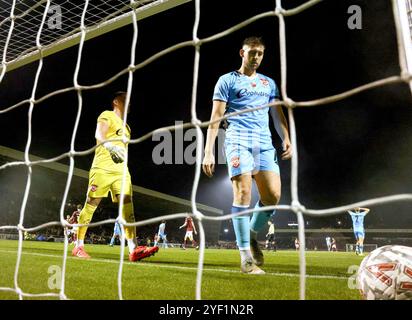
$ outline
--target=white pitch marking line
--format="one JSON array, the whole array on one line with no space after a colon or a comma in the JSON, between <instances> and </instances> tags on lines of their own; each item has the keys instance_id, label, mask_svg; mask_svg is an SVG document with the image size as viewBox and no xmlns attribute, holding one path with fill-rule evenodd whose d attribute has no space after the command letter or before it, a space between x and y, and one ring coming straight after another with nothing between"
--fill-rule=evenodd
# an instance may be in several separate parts
<instances>
[{"instance_id":1,"label":"white pitch marking line","mask_svg":"<svg viewBox=\"0 0 412 320\"><path fill-rule=\"evenodd\" d=\"M129 265L144 266L153 267L174 269L191 270L196 271L198 267L194 267L174 266L164 265L160 263L152 263L154 262L146 263L124 262L124 264ZM86 259L81 259L74 257L67 256L68 259L74 259L78 261L90 261L104 263L114 263L118 264L120 262L116 260L106 259L98 259L94 258ZM344 280L348 280L348 277L339 276L317 275L306 275L306 278L321 279L329 279ZM240 271L225 269L203 268L204 271L218 272L231 273L240 273ZM62 256L58 255L44 254L40 253L28 252L23 252L23 254L28 255L40 256L54 258L62 258ZM274 276L287 277L299 277L299 274L289 273L266 273L266 275ZM11 253L16 254L16 251L6 250L0 250L0 252L5 253Z\"/></svg>"}]
</instances>

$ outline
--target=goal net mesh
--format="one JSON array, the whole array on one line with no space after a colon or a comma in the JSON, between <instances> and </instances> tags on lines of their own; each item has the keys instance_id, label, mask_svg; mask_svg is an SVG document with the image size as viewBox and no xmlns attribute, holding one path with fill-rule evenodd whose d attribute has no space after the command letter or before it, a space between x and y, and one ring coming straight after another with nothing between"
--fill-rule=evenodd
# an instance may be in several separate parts
<instances>
[{"instance_id":1,"label":"goal net mesh","mask_svg":"<svg viewBox=\"0 0 412 320\"><path fill-rule=\"evenodd\" d=\"M133 73L165 55L185 47L193 47L194 53L192 98L190 109L191 121L178 126L163 127L128 142L124 135L122 140L134 145L150 138L157 131L196 128L196 167L191 196L192 214L199 226L200 245L195 293L196 299L202 299L202 279L205 248L205 236L202 221L211 220L228 220L235 216L248 214L255 210L247 210L241 213L212 217L201 212L197 207L196 196L200 177L203 146L203 137L202 128L209 126L209 122L198 119L196 111L196 103L201 47L211 42L224 37L260 19L271 17L277 18L279 25L279 33L281 72L281 92L282 100L260 108L283 106L288 109L293 155L291 169L291 203L287 205L280 205L261 208L259 211L274 210L288 210L297 214L299 241L300 239L299 264L300 282L299 293L300 299L305 299L306 262L305 255L305 232L304 215L313 216L324 216L338 214L359 206L368 206L396 201L412 201L412 194L399 194L376 198L332 208L317 210L307 208L299 201L298 190L298 163L297 138L294 115L294 109L332 103L349 97L369 89L396 83L410 83L412 79L411 74L411 64L407 52L411 45L410 30L411 12L411 2L407 0L392 0L398 40L400 73L384 79L368 83L339 94L310 101L294 101L288 96L285 19L309 9L313 10L322 0L310 0L295 8L286 10L282 8L281 0L277 0L273 10L261 13L216 34L202 39L198 38L198 30L200 22L200 0L194 0L195 18L191 40L176 44L139 63L135 62L135 49L138 33L137 25L138 15L137 10L140 6L151 5L151 1L83 1L79 4L69 1L1 1L0 45L2 56L1 82L11 63L33 50L39 61L31 97L10 106L0 108L0 115L10 111L24 104L29 104L28 120L29 130L24 161L9 162L1 166L0 170L18 166L25 168L28 173L18 225L0 226L0 230L17 230L19 235L17 258L14 277L14 287L0 287L0 291L12 291L21 298L34 296L39 297L56 296L61 299L68 299L65 292L65 281L68 240L65 234L62 270L62 285L58 294L54 293L31 294L22 290L18 280L22 253L23 235L25 231L35 231L51 226L70 227L65 220L64 209L75 166L75 157L91 154L97 146L87 150L75 150L74 145L82 109L82 95L84 91L105 87L122 76L128 76L126 106L130 100L133 80ZM83 45L87 38L92 26L99 27L112 18L129 12L133 29L133 37L130 52L130 62L128 66L105 81L86 86L79 83L78 78L82 57ZM70 146L66 152L54 158L38 161L31 161L29 154L31 139L31 121L34 106L49 98L70 91L76 92L78 99L78 110ZM30 192L32 169L41 162L57 161L68 157L70 163L66 186L60 211L60 221L53 221L31 228L24 227L27 201ZM55 42L68 37L77 31L79 40L78 55L72 86L51 92L41 97L37 97L36 92L46 48ZM72 12L70 21L66 21L64 30L44 28L55 3ZM185 213L177 213L136 222L132 225L139 226L161 221L187 217ZM120 258L118 276L118 297L122 300L122 278L123 258ZM116 219L109 219L89 224L90 227L108 223L113 223ZM122 202L119 207L119 219L123 228L126 222L121 218ZM122 238L120 257L124 256L125 242ZM227 114L221 121L238 113ZM123 178L122 195L125 178L125 173ZM252 112L257 109L251 109L246 112Z\"/></svg>"}]
</instances>

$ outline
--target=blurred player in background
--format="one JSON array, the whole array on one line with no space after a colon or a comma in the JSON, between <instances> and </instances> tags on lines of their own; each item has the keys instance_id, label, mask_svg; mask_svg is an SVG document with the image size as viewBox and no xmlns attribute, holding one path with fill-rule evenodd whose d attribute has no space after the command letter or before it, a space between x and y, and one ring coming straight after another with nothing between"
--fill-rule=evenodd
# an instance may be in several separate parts
<instances>
[{"instance_id":1,"label":"blurred player in background","mask_svg":"<svg viewBox=\"0 0 412 320\"><path fill-rule=\"evenodd\" d=\"M163 246L164 248L168 248L167 238L167 234L165 234L166 222L164 219L159 226L159 227L157 235L157 240L155 237L155 241L154 246L156 247L160 241L161 239L163 242Z\"/></svg>"},{"instance_id":2,"label":"blurred player in background","mask_svg":"<svg viewBox=\"0 0 412 320\"><path fill-rule=\"evenodd\" d=\"M117 220L114 225L114 228L112 237L109 245L112 246L113 246L115 242L115 238L119 239L120 242L121 233L121 229L120 225Z\"/></svg>"},{"instance_id":3,"label":"blurred player in background","mask_svg":"<svg viewBox=\"0 0 412 320\"><path fill-rule=\"evenodd\" d=\"M348 212L352 218L354 235L355 235L356 243L355 253L358 255L363 255L363 250L364 246L363 245L365 236L364 223L364 217L369 213L370 209L368 208L362 208L358 207L353 211L349 210Z\"/></svg>"},{"instance_id":4,"label":"blurred player in background","mask_svg":"<svg viewBox=\"0 0 412 320\"><path fill-rule=\"evenodd\" d=\"M89 182L86 203L79 216L79 224L88 224L92 221L93 214L103 198L108 196L110 191L113 203L120 203L121 190L123 178L123 169L127 145L122 141L104 142L96 148L94 157L91 169L89 173ZM111 98L112 111L106 110L99 115L95 133L96 143L99 144L106 140L113 139L121 139L123 135L123 123L126 116L126 92L116 92ZM125 236L129 250L129 261L137 261L150 256L158 251L158 247L148 248L145 246L137 246L136 227L132 226L125 226ZM133 223L135 221L132 197L133 193L130 173L126 169L122 214L123 219L128 223ZM81 226L78 230L76 247L72 250L72 255L79 258L90 258L84 248L84 240L88 226ZM126 124L124 133L127 139L130 139L131 133L130 127Z\"/></svg>"},{"instance_id":5,"label":"blurred player in background","mask_svg":"<svg viewBox=\"0 0 412 320\"><path fill-rule=\"evenodd\" d=\"M269 111L271 115L276 131L282 140L282 150L281 158L285 160L291 158L292 152L287 121L280 105L272 108L267 107L251 112L240 114L227 119L227 127L225 141L225 152L227 161L228 173L232 183L233 194L232 213L238 213L249 208L251 201L252 180L255 180L259 194L259 200L256 204L255 208L279 204L281 189L280 173L275 149L272 143L271 132L269 126ZM260 37L249 37L244 40L239 52L242 62L239 69L226 74L220 77L215 87L213 97L213 108L211 114L211 123L208 128L202 169L209 178L213 176L215 165L214 146L220 124L217 120L226 114L264 106L279 99L280 95L274 80L262 74L256 72L262 61L265 49L265 45ZM264 264L264 257L257 241L257 234L267 223L275 211L270 210L262 212L254 212L251 219L247 216L236 216L232 220L241 259L241 271L248 274L265 274L263 270L258 267Z\"/></svg>"},{"instance_id":6,"label":"blurred player in background","mask_svg":"<svg viewBox=\"0 0 412 320\"><path fill-rule=\"evenodd\" d=\"M332 236L331 241L331 251L333 251L337 252L337 246L336 241Z\"/></svg>"},{"instance_id":7,"label":"blurred player in background","mask_svg":"<svg viewBox=\"0 0 412 320\"><path fill-rule=\"evenodd\" d=\"M196 240L195 242L193 235L193 231L197 236L197 231L193 221L193 219L191 216L187 216L183 225L180 226L179 229L186 227L186 232L184 238L184 242L182 246L182 249L186 249L186 242L188 238L192 243L192 246L198 248L196 245Z\"/></svg>"},{"instance_id":8,"label":"blurred player in background","mask_svg":"<svg viewBox=\"0 0 412 320\"><path fill-rule=\"evenodd\" d=\"M295 249L298 250L299 250L300 246L300 242L298 238L296 237L294 242L295 246Z\"/></svg>"},{"instance_id":9,"label":"blurred player in background","mask_svg":"<svg viewBox=\"0 0 412 320\"><path fill-rule=\"evenodd\" d=\"M328 251L331 251L331 238L332 237L328 236L324 239L326 239L326 242Z\"/></svg>"},{"instance_id":10,"label":"blurred player in background","mask_svg":"<svg viewBox=\"0 0 412 320\"><path fill-rule=\"evenodd\" d=\"M269 251L271 246L272 250L276 251L275 231L275 225L271 222L273 221L268 221L268 223L269 227L268 232L266 235L266 243L265 248Z\"/></svg>"},{"instance_id":11,"label":"blurred player in background","mask_svg":"<svg viewBox=\"0 0 412 320\"><path fill-rule=\"evenodd\" d=\"M79 203L76 207L76 209L72 214L67 220L70 224L78 224L78 218L82 209L82 205L80 204ZM69 241L69 243L77 244L77 236L78 228L79 227L75 226L69 229L68 230L68 236L70 236Z\"/></svg>"}]
</instances>

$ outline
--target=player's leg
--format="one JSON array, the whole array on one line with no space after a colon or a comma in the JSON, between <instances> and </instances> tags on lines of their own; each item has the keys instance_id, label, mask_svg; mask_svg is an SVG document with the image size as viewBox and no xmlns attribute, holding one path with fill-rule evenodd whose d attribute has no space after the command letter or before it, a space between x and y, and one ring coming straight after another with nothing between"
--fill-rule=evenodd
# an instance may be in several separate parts
<instances>
[{"instance_id":1,"label":"player's leg","mask_svg":"<svg viewBox=\"0 0 412 320\"><path fill-rule=\"evenodd\" d=\"M122 214L123 220L124 218L127 223L134 223L135 221L134 210L132 199L133 198L129 195L124 195L123 204ZM129 249L129 253L133 252L136 247L137 247L136 228L135 226L124 226L125 233L125 237L127 241L127 244ZM120 204L120 195L117 195L118 201Z\"/></svg>"},{"instance_id":2,"label":"player's leg","mask_svg":"<svg viewBox=\"0 0 412 320\"><path fill-rule=\"evenodd\" d=\"M356 241L355 250L356 255L359 255L360 251L358 250L360 250L359 245L359 240L358 233L356 232L354 232Z\"/></svg>"},{"instance_id":3,"label":"player's leg","mask_svg":"<svg viewBox=\"0 0 412 320\"><path fill-rule=\"evenodd\" d=\"M152 247L142 246L138 246L136 234L136 226L124 226L125 234L125 238L126 238L129 250L129 260L133 262L138 261L147 257L154 255L160 249L156 246ZM122 213L123 217L127 223L134 223L135 221L134 211L132 199L132 193L131 182L130 185L130 195L125 195L123 208Z\"/></svg>"},{"instance_id":4,"label":"player's leg","mask_svg":"<svg viewBox=\"0 0 412 320\"><path fill-rule=\"evenodd\" d=\"M129 260L134 262L153 255L158 251L158 247L149 248L146 246L137 246L136 227L134 226L124 226L125 234L129 251ZM135 223L134 209L132 200L132 196L126 194L124 195L123 204L122 216L127 223ZM120 203L120 195L118 194L117 199ZM131 184L129 189L131 192Z\"/></svg>"},{"instance_id":5,"label":"player's leg","mask_svg":"<svg viewBox=\"0 0 412 320\"><path fill-rule=\"evenodd\" d=\"M164 235L163 240L164 247L167 249L168 247L167 235Z\"/></svg>"},{"instance_id":6,"label":"player's leg","mask_svg":"<svg viewBox=\"0 0 412 320\"><path fill-rule=\"evenodd\" d=\"M274 171L259 171L254 177L258 190L260 199L254 208L259 208L264 206L277 205L280 199L281 182L279 174ZM251 249L254 260L257 265L263 265L264 261L263 253L259 247L257 240L257 235L268 222L271 217L275 214L275 210L267 210L269 211L254 212L250 224Z\"/></svg>"},{"instance_id":7,"label":"player's leg","mask_svg":"<svg viewBox=\"0 0 412 320\"><path fill-rule=\"evenodd\" d=\"M114 244L115 238L115 234L114 232L111 238L110 244L108 245L113 246Z\"/></svg>"},{"instance_id":8,"label":"player's leg","mask_svg":"<svg viewBox=\"0 0 412 320\"><path fill-rule=\"evenodd\" d=\"M260 274L264 273L261 269L256 266L253 260L250 245L250 227L249 214L232 218L233 225L235 233L237 245L239 249L241 260L241 270L245 273ZM247 173L236 176L232 178L233 196L234 199L232 207L232 213L237 213L245 210L249 208L251 197L252 178L250 173Z\"/></svg>"},{"instance_id":9,"label":"player's leg","mask_svg":"<svg viewBox=\"0 0 412 320\"><path fill-rule=\"evenodd\" d=\"M102 198L97 198L88 196L85 205L81 211L78 218L78 224L89 224L91 221L94 213L100 203ZM88 226L79 226L77 232L77 236L76 247L72 250L72 255L82 258L87 258L91 257L84 251L84 241Z\"/></svg>"},{"instance_id":10,"label":"player's leg","mask_svg":"<svg viewBox=\"0 0 412 320\"><path fill-rule=\"evenodd\" d=\"M364 247L363 245L364 241L364 234L361 234L359 237L358 241L359 243L359 255L363 255L363 251Z\"/></svg>"},{"instance_id":11,"label":"player's leg","mask_svg":"<svg viewBox=\"0 0 412 320\"><path fill-rule=\"evenodd\" d=\"M186 249L186 245L188 238L188 232L186 232L185 235L183 244L182 248L185 249Z\"/></svg>"},{"instance_id":12,"label":"player's leg","mask_svg":"<svg viewBox=\"0 0 412 320\"><path fill-rule=\"evenodd\" d=\"M196 241L194 239L193 235L193 231L191 231L189 235L189 240L191 241L193 249L194 248L196 247Z\"/></svg>"},{"instance_id":13,"label":"player's leg","mask_svg":"<svg viewBox=\"0 0 412 320\"><path fill-rule=\"evenodd\" d=\"M72 243L75 245L77 245L77 234L78 228L74 228L76 229L73 229L71 235Z\"/></svg>"},{"instance_id":14,"label":"player's leg","mask_svg":"<svg viewBox=\"0 0 412 320\"><path fill-rule=\"evenodd\" d=\"M134 262L150 256L158 251L158 247L149 248L145 246L137 246L136 227L134 226L124 226L125 234L121 236L126 238L129 251L129 260ZM122 212L122 216L126 223L134 223L135 219L133 203L132 199L133 191L132 187L131 178L129 174L125 180L125 181ZM112 196L112 201L120 203L123 177L120 173L119 175L114 176L110 188Z\"/></svg>"},{"instance_id":15,"label":"player's leg","mask_svg":"<svg viewBox=\"0 0 412 320\"><path fill-rule=\"evenodd\" d=\"M89 173L89 181L87 195L87 199L85 204L79 215L78 220L78 224L89 224L91 221L94 213L100 203L102 198L107 196L112 182L112 178L106 174L99 171L100 170L91 169ZM90 256L84 251L84 241L88 226L78 227L77 234L77 239L76 246L73 250L72 253L74 256L86 258Z\"/></svg>"},{"instance_id":16,"label":"player's leg","mask_svg":"<svg viewBox=\"0 0 412 320\"><path fill-rule=\"evenodd\" d=\"M249 208L251 199L252 175L251 175L254 165L252 154L248 148L236 143L225 143L225 151L227 162L228 174L232 181L233 201L231 211L233 213L238 213ZM235 233L237 245L239 249L241 260L241 269L243 273L258 274L263 274L264 272L254 264L250 249L250 223L249 215L237 216L232 218L232 221Z\"/></svg>"}]
</instances>

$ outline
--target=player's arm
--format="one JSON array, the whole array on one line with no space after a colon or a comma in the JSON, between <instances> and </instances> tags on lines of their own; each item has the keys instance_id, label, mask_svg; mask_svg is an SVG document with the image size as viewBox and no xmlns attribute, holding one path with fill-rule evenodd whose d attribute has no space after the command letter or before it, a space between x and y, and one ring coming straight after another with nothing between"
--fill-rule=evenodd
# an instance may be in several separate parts
<instances>
[{"instance_id":1,"label":"player's arm","mask_svg":"<svg viewBox=\"0 0 412 320\"><path fill-rule=\"evenodd\" d=\"M178 228L180 229L186 226L187 225L187 221L185 219L185 223Z\"/></svg>"},{"instance_id":2,"label":"player's arm","mask_svg":"<svg viewBox=\"0 0 412 320\"><path fill-rule=\"evenodd\" d=\"M109 152L112 158L112 160L116 163L121 163L124 161L125 153L125 149L121 147L115 145L110 142L105 142L103 145ZM107 133L110 127L108 121L99 120L97 124L95 135L98 144L99 144L106 140Z\"/></svg>"},{"instance_id":3,"label":"player's arm","mask_svg":"<svg viewBox=\"0 0 412 320\"><path fill-rule=\"evenodd\" d=\"M215 167L214 146L216 138L218 134L219 124L220 126L220 121L216 121L223 116L226 108L226 102L218 100L213 100L213 107L210 120L211 122L215 121L208 126L206 143L205 148L205 153L202 165L203 172L209 177L212 177L214 172Z\"/></svg>"},{"instance_id":4,"label":"player's arm","mask_svg":"<svg viewBox=\"0 0 412 320\"><path fill-rule=\"evenodd\" d=\"M75 218L75 213L73 213L69 219L68 221L70 224L74 224L76 219Z\"/></svg>"},{"instance_id":5,"label":"player's arm","mask_svg":"<svg viewBox=\"0 0 412 320\"><path fill-rule=\"evenodd\" d=\"M358 208L363 211L364 215L365 214L369 213L370 209L368 208Z\"/></svg>"},{"instance_id":6,"label":"player's arm","mask_svg":"<svg viewBox=\"0 0 412 320\"><path fill-rule=\"evenodd\" d=\"M292 158L292 149L289 134L289 130L286 118L284 114L281 105L275 106L270 108L270 112L272 117L275 128L282 141L283 152L281 155L282 160L286 160ZM278 101L277 99L273 101Z\"/></svg>"}]
</instances>

